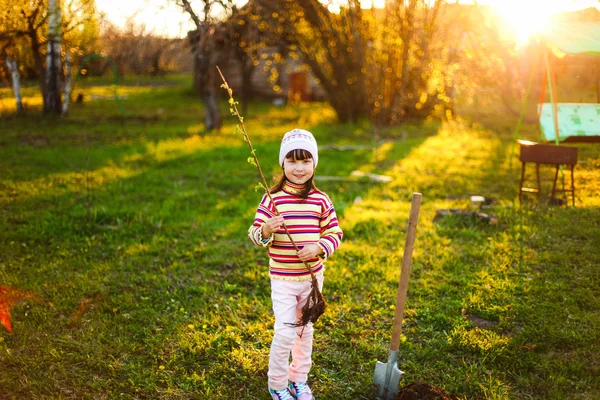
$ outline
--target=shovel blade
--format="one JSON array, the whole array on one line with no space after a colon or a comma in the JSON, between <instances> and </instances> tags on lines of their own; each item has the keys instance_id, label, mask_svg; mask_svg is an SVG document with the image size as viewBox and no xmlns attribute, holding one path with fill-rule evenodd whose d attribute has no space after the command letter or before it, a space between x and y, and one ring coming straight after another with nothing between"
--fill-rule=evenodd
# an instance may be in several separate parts
<instances>
[{"instance_id":1,"label":"shovel blade","mask_svg":"<svg viewBox=\"0 0 600 400\"><path fill-rule=\"evenodd\" d=\"M387 366L387 363L382 363L377 361L374 374L374 392L377 397L383 399L384 392L385 388L385 382Z\"/></svg>"},{"instance_id":2,"label":"shovel blade","mask_svg":"<svg viewBox=\"0 0 600 400\"><path fill-rule=\"evenodd\" d=\"M399 390L399 386L403 373L396 365L394 365L388 386L387 393L387 399L390 400L395 399L397 394Z\"/></svg>"},{"instance_id":3,"label":"shovel blade","mask_svg":"<svg viewBox=\"0 0 600 400\"><path fill-rule=\"evenodd\" d=\"M376 365L374 375L374 391L377 397L381 399L390 400L394 399L398 392L399 388L399 384L403 373L396 364L390 365L391 371L389 378L387 377L388 369L388 363L377 362Z\"/></svg>"}]
</instances>

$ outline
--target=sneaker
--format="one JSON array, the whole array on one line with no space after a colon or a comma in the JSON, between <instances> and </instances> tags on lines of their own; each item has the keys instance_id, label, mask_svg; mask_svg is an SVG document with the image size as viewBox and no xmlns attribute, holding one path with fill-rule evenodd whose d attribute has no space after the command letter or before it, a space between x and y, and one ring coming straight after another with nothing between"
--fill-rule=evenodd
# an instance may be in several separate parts
<instances>
[{"instance_id":1,"label":"sneaker","mask_svg":"<svg viewBox=\"0 0 600 400\"><path fill-rule=\"evenodd\" d=\"M313 400L315 399L307 382L289 382L289 390L296 400Z\"/></svg>"},{"instance_id":2,"label":"sneaker","mask_svg":"<svg viewBox=\"0 0 600 400\"><path fill-rule=\"evenodd\" d=\"M274 390L270 388L269 389L269 393L271 394L272 400L294 400L294 398L290 393L290 391L286 388L279 390Z\"/></svg>"}]
</instances>

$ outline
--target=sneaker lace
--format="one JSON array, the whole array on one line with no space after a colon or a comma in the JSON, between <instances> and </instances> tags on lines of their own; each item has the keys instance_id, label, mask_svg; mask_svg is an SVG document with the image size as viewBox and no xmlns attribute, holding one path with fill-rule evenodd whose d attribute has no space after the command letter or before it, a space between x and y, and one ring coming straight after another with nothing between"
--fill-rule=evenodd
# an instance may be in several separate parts
<instances>
[{"instance_id":1,"label":"sneaker lace","mask_svg":"<svg viewBox=\"0 0 600 400\"><path fill-rule=\"evenodd\" d=\"M293 383L295 390L296 388L296 395L298 396L305 393L310 394L312 394L310 389L307 383L305 382L301 382L299 383L295 382Z\"/></svg>"},{"instance_id":2,"label":"sneaker lace","mask_svg":"<svg viewBox=\"0 0 600 400\"><path fill-rule=\"evenodd\" d=\"M274 393L278 396L280 400L294 400L294 399L286 387L285 389L279 390L274 390Z\"/></svg>"}]
</instances>

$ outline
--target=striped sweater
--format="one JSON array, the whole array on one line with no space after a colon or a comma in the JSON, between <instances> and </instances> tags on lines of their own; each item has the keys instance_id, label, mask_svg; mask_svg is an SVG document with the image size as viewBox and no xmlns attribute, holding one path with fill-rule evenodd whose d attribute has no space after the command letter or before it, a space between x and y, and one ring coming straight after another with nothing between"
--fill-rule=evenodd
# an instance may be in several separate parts
<instances>
[{"instance_id":1,"label":"striped sweater","mask_svg":"<svg viewBox=\"0 0 600 400\"><path fill-rule=\"evenodd\" d=\"M323 253L317 258L308 262L315 274L322 274L324 270L324 261L331 256L341 243L343 233L339 225L333 204L326 194L317 190L312 190L305 201L296 194L303 188L287 181L282 190L271 195L279 213L283 216L286 225L295 243L300 249L306 245L315 243L323 249ZM310 279L310 274L305 265L299 258L292 244L283 227L271 235L265 244L262 235L262 226L269 219L275 216L274 209L269 197L265 194L260 203L253 222L248 231L248 236L254 244L261 246L268 247L270 260L269 265L271 278L277 279L301 281Z\"/></svg>"}]
</instances>

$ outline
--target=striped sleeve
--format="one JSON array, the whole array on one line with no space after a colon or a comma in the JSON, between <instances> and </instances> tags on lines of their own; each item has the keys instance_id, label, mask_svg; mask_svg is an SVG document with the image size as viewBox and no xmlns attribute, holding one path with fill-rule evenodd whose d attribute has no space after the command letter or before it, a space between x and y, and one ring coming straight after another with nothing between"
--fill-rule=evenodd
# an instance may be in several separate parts
<instances>
[{"instance_id":1,"label":"striped sleeve","mask_svg":"<svg viewBox=\"0 0 600 400\"><path fill-rule=\"evenodd\" d=\"M324 252L321 256L324 260L330 257L339 246L343 237L343 232L339 225L335 210L333 204L329 201L323 202L323 210L320 219L321 237L317 244L322 248Z\"/></svg>"},{"instance_id":2,"label":"striped sleeve","mask_svg":"<svg viewBox=\"0 0 600 400\"><path fill-rule=\"evenodd\" d=\"M274 235L271 235L269 241L263 243L262 231L262 227L267 220L275 216L272 207L269 197L265 194L262 199L258 206L253 224L249 227L248 232L248 237L255 245L260 246L267 247L271 245L273 241Z\"/></svg>"}]
</instances>

